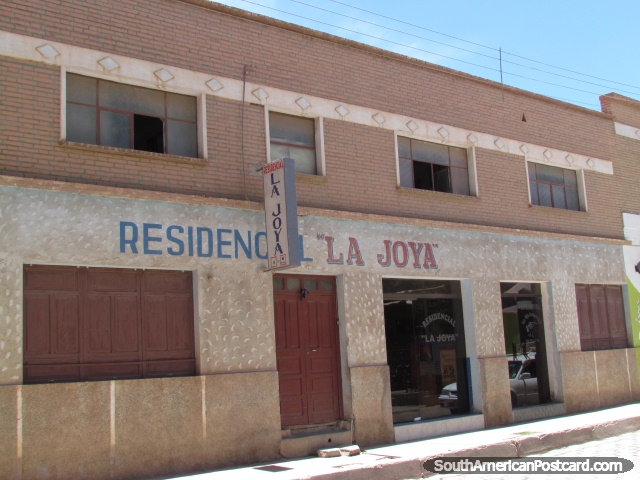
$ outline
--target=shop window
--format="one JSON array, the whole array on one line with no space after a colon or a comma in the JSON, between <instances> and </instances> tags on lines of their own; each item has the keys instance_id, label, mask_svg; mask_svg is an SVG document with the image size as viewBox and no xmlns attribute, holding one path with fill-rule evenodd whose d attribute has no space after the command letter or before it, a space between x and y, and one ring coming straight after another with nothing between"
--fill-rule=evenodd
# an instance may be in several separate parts
<instances>
[{"instance_id":1,"label":"shop window","mask_svg":"<svg viewBox=\"0 0 640 480\"><path fill-rule=\"evenodd\" d=\"M582 351L622 348L626 348L628 345L624 306L621 286L613 285L590 285L578 284L576 288L576 294L581 346Z\"/></svg>"},{"instance_id":2,"label":"shop window","mask_svg":"<svg viewBox=\"0 0 640 480\"><path fill-rule=\"evenodd\" d=\"M295 160L295 168L297 173L304 173L313 175L320 174L322 169L317 166L319 157L316 140L316 123L314 119L300 117L274 112L269 112L270 161L274 161L284 158L291 158Z\"/></svg>"},{"instance_id":3,"label":"shop window","mask_svg":"<svg viewBox=\"0 0 640 480\"><path fill-rule=\"evenodd\" d=\"M546 403L551 400L545 343L544 325L541 290L540 284L530 283L501 283L501 291L504 335L507 360L511 402L514 408Z\"/></svg>"},{"instance_id":4,"label":"shop window","mask_svg":"<svg viewBox=\"0 0 640 480\"><path fill-rule=\"evenodd\" d=\"M73 142L100 145L190 157L198 157L197 112L197 101L196 97L118 83L69 73L66 77L66 140Z\"/></svg>"},{"instance_id":5,"label":"shop window","mask_svg":"<svg viewBox=\"0 0 640 480\"><path fill-rule=\"evenodd\" d=\"M466 195L471 195L468 154L466 149L401 137L397 137L400 181L400 186L404 187Z\"/></svg>"},{"instance_id":6,"label":"shop window","mask_svg":"<svg viewBox=\"0 0 640 480\"><path fill-rule=\"evenodd\" d=\"M123 379L195 375L195 353L192 286L192 274L172 271L36 266L24 267L24 384L36 383Z\"/></svg>"},{"instance_id":7,"label":"shop window","mask_svg":"<svg viewBox=\"0 0 640 480\"><path fill-rule=\"evenodd\" d=\"M470 410L468 368L465 345L464 322L459 282L392 279L383 279L383 293L387 358L390 374L393 419L394 423L410 422L466 413Z\"/></svg>"},{"instance_id":8,"label":"shop window","mask_svg":"<svg viewBox=\"0 0 640 480\"><path fill-rule=\"evenodd\" d=\"M547 165L528 162L529 185L532 205L545 206L555 208L579 211L581 208L579 191L578 174L575 170L566 169Z\"/></svg>"}]
</instances>

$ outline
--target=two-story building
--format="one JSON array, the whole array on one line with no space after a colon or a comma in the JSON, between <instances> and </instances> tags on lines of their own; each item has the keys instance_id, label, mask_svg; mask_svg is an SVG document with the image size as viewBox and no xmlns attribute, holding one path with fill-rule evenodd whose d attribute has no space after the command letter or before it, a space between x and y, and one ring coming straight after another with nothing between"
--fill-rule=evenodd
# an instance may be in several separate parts
<instances>
[{"instance_id":1,"label":"two-story building","mask_svg":"<svg viewBox=\"0 0 640 480\"><path fill-rule=\"evenodd\" d=\"M0 4L0 469L7 478L143 478L306 455L321 447L355 443L365 446L406 441L595 409L640 400L638 286L640 190L636 186L640 148L640 103L615 94L603 95L600 113L362 44L202 0L126 0L110 1L17 0ZM295 159L301 266L286 270L268 269L261 165L285 157Z\"/></svg>"}]
</instances>

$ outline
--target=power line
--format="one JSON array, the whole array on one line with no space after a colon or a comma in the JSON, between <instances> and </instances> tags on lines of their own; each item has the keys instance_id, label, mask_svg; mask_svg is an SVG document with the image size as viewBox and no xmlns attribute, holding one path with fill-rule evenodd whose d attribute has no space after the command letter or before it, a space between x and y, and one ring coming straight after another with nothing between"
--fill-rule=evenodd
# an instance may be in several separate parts
<instances>
[{"instance_id":1,"label":"power line","mask_svg":"<svg viewBox=\"0 0 640 480\"><path fill-rule=\"evenodd\" d=\"M328 0L330 2L346 6L382 18L393 21L436 34L457 40L466 43L495 51L499 51L499 49L467 40L418 25L381 14L355 6L336 0ZM639 86L627 84L579 72L569 69L557 66L505 51L503 49L502 53L560 70L603 81L614 84L640 89Z\"/></svg>"},{"instance_id":2,"label":"power line","mask_svg":"<svg viewBox=\"0 0 640 480\"><path fill-rule=\"evenodd\" d=\"M405 44L380 37L355 30L321 21L298 14L260 4L249 0L240 0L259 7L302 19L330 27L338 29L377 40L385 42L405 48L407 48L454 61L495 72L501 72L498 69L459 59L423 49L410 45ZM544 84L588 94L599 96L599 92L593 92L577 88L546 81L509 72L505 72L505 74L524 79ZM491 48L483 45L461 39L445 34L414 25L404 21L398 20L363 9L332 0L328 0L338 3L379 16L420 28L463 41L487 48ZM581 82L590 83L585 81L548 72L533 67L529 67L512 62L502 61L508 63L534 69L543 72ZM291 0L291 1L322 10L349 18L354 18L346 15L316 7L297 0ZM463 49L440 42L434 41L436 43L463 50L496 60L496 58L488 55ZM573 103L595 106L595 104L579 101L562 99L555 97L549 97ZM365 21L365 22L382 28L393 29ZM404 32L400 32L412 36L416 36ZM635 92L626 92L624 93L636 94ZM433 41L429 39L424 38L424 40ZM561 67L552 67L556 69ZM610 82L614 84L619 82ZM593 84L599 86L603 85ZM640 87L632 87L635 88L640 88ZM360 19L355 20L362 21ZM605 86L603 88L609 88ZM584 75L579 73L577 74Z\"/></svg>"},{"instance_id":3,"label":"power line","mask_svg":"<svg viewBox=\"0 0 640 480\"><path fill-rule=\"evenodd\" d=\"M382 41L403 47L408 48L432 55L434 55L451 60L496 72L499 72L499 69L489 67L448 56L416 47L369 34L325 22L290 12L271 7L247 0L240 0L246 3L252 4L264 8L289 15L320 24L350 32L359 35Z\"/></svg>"},{"instance_id":4,"label":"power line","mask_svg":"<svg viewBox=\"0 0 640 480\"><path fill-rule=\"evenodd\" d=\"M300 4L312 8L374 26L405 35L452 48L498 61L496 57L442 42L417 35L411 33L386 26L320 7L298 0L290 0L291 2ZM603 88L610 88L609 86L596 83L561 74L511 61L500 58L500 63L509 64L551 75ZM409 25L435 33L447 36L449 35L444 34L399 20L373 13L358 7L351 7L353 8L402 23L406 23ZM633 92L617 88L618 92L634 95L640 94L640 92ZM497 49L500 55L508 53L500 49ZM349 6L349 5L333 0L329 0L337 3ZM449 36L457 40L466 41L455 37ZM610 83L618 83L607 80L601 79ZM560 68L550 65L544 64L553 68ZM526 58L518 56L526 60L535 61ZM640 89L640 87L630 87L635 88ZM475 43L471 42L475 45L480 45ZM484 47L489 49L492 47ZM512 54L508 55L516 56Z\"/></svg>"}]
</instances>

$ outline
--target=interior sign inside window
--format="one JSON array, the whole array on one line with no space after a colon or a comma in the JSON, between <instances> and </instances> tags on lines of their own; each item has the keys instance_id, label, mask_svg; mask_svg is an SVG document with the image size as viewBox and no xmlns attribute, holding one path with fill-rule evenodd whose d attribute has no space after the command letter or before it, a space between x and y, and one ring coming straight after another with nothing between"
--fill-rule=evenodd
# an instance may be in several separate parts
<instances>
[{"instance_id":1,"label":"interior sign inside window","mask_svg":"<svg viewBox=\"0 0 640 480\"><path fill-rule=\"evenodd\" d=\"M281 269L301 266L298 240L298 231L297 208L295 177L295 163L293 159L284 158L268 164L263 167L263 175L265 202L265 214L268 256L268 269Z\"/></svg>"}]
</instances>

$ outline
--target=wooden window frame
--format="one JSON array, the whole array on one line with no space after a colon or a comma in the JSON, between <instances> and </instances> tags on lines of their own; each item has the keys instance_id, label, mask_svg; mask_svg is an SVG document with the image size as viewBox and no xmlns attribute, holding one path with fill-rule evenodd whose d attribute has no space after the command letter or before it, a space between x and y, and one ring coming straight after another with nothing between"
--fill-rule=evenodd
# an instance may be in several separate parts
<instances>
[{"instance_id":1,"label":"wooden window frame","mask_svg":"<svg viewBox=\"0 0 640 480\"><path fill-rule=\"evenodd\" d=\"M529 173L530 166L535 170L539 164L535 162L527 162L527 174L530 193L530 201L532 205L571 211L581 211L585 210L583 205L584 203L581 192L581 177L578 171L572 169L568 169L552 165L545 165L545 167L557 170L563 172L563 183L559 183L539 180L536 172L536 178L532 179ZM540 204L540 185L545 185L549 187L551 196L551 206ZM578 209L569 208L567 198L567 190L574 191L578 199ZM568 186L564 180L564 173L568 171L573 173L576 178L576 187ZM564 204L566 206L559 206L554 194L554 187L562 187ZM534 198L532 190L534 186L536 189L536 194L537 202L533 202Z\"/></svg>"},{"instance_id":2,"label":"wooden window frame","mask_svg":"<svg viewBox=\"0 0 640 480\"><path fill-rule=\"evenodd\" d=\"M103 78L84 75L72 72L66 72L64 85L66 89L68 76L72 75L90 79L96 81L96 98L93 104L69 100L66 91L64 96L65 104L65 122L70 114L66 105L74 105L92 108L96 110L95 124L96 132L96 140L95 145L103 145L101 137L101 112L110 112L127 116L129 120L129 147L115 147L144 152L157 153L169 155L187 156L182 154L169 153L170 148L168 130L168 121L193 125L196 131L195 146L196 154L189 158L199 158L201 149L199 142L201 134L200 130L198 98L194 96L195 104L194 111L195 121L186 120L170 116L168 112L168 94L190 97L188 95L162 90L158 90L137 85L125 84L120 84L129 87L161 92L163 99L163 116L156 116L138 112L134 109L117 109L100 105L100 85L106 82L114 84L118 83ZM162 152L151 150L135 148L135 130L134 125L136 116L141 117L147 117L159 119L163 125L163 143ZM70 135L68 123L67 122L64 131L64 136L68 139Z\"/></svg>"},{"instance_id":3,"label":"wooden window frame","mask_svg":"<svg viewBox=\"0 0 640 480\"><path fill-rule=\"evenodd\" d=\"M267 145L267 162L271 162L271 151L272 145L291 147L314 152L315 162L315 173L301 172L296 166L296 173L299 174L313 176L324 176L324 149L323 145L324 139L323 125L322 118L309 117L297 115L288 112L265 109L266 118L267 136L266 135ZM314 138L313 145L304 145L280 141L272 140L271 127L271 114L297 119L301 121L309 122L313 122Z\"/></svg>"},{"instance_id":4,"label":"wooden window frame","mask_svg":"<svg viewBox=\"0 0 640 480\"><path fill-rule=\"evenodd\" d=\"M412 186L402 185L400 178L400 173L398 177L399 186L405 188L413 188L419 190L423 190L467 196L475 196L475 189L472 183L470 175L472 168L470 164L469 152L466 148L449 145L445 145L414 138L402 136L398 136L397 139L403 138L409 141L409 157L401 156L399 145L397 150L398 160L398 171L400 172L400 161L404 160L412 162ZM414 158L413 151L413 146L414 142L426 144L442 145L448 149L448 165L429 162ZM427 165L430 167L431 175L431 189L424 186L417 186L415 176L415 172L416 164ZM453 192L453 188L452 173L453 169L465 172L464 176L467 180L467 185L468 193ZM447 169L448 183L448 190L440 190L436 189L436 167L442 167ZM451 149L456 149L465 152L467 166L463 167L451 164Z\"/></svg>"}]
</instances>

